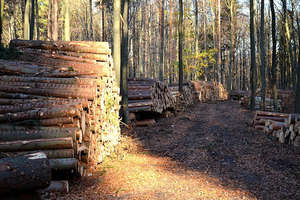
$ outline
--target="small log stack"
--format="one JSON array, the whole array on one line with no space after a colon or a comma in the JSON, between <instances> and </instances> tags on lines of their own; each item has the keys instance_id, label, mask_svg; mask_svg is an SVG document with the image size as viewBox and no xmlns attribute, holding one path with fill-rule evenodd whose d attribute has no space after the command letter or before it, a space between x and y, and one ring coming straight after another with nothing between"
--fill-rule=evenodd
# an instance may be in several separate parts
<instances>
[{"instance_id":1,"label":"small log stack","mask_svg":"<svg viewBox=\"0 0 300 200\"><path fill-rule=\"evenodd\" d=\"M72 169L82 175L85 167L91 167L101 162L105 156L111 152L119 140L120 133L119 120L119 89L115 81L111 55L108 43L104 42L62 42L13 40L9 45L20 53L19 61L0 60L0 151L8 155L13 155L26 152L43 151L50 160L51 168L59 170Z\"/></svg>"},{"instance_id":2,"label":"small log stack","mask_svg":"<svg viewBox=\"0 0 300 200\"><path fill-rule=\"evenodd\" d=\"M176 110L181 110L185 108L186 107L190 106L195 103L195 98L193 88L193 86L191 82L190 82L183 84L183 91L181 95L180 96L179 88L178 84L175 84L169 85L169 88L174 98L176 98Z\"/></svg>"},{"instance_id":3,"label":"small log stack","mask_svg":"<svg viewBox=\"0 0 300 200\"><path fill-rule=\"evenodd\" d=\"M253 125L256 130L261 130L268 134L272 135L278 139L280 143L287 143L292 144L295 146L300 146L300 115L270 112L262 111L256 111L256 113L253 121Z\"/></svg>"},{"instance_id":4,"label":"small log stack","mask_svg":"<svg viewBox=\"0 0 300 200\"><path fill-rule=\"evenodd\" d=\"M194 93L196 97L197 100L201 102L219 101L223 101L228 99L228 93L221 83L216 82L198 81L194 81L190 82L192 83L194 89Z\"/></svg>"},{"instance_id":5,"label":"small log stack","mask_svg":"<svg viewBox=\"0 0 300 200\"><path fill-rule=\"evenodd\" d=\"M152 112L161 114L164 111L170 109L174 109L176 99L172 95L169 89L166 85L161 82L151 79L128 79L128 108L129 112L134 112L132 113L141 112Z\"/></svg>"}]
</instances>

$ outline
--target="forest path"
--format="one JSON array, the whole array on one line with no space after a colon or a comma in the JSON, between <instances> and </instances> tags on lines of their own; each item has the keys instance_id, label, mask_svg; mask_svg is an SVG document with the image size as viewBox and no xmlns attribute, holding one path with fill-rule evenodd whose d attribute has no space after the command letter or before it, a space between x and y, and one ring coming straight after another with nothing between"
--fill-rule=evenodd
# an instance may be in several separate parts
<instances>
[{"instance_id":1,"label":"forest path","mask_svg":"<svg viewBox=\"0 0 300 200\"><path fill-rule=\"evenodd\" d=\"M127 153L112 159L106 160L96 172L94 176L84 178L79 182L72 183L71 193L58 199L154 199L202 200L207 199L213 200L228 199L300 199L300 155L288 145L282 145L269 136L254 130L247 125L253 116L250 112L241 108L237 102L228 101L211 104L198 104L187 111L180 113L175 117L160 120L154 127L136 128L136 137L131 144L125 142L121 145L123 149L127 149Z\"/></svg>"}]
</instances>

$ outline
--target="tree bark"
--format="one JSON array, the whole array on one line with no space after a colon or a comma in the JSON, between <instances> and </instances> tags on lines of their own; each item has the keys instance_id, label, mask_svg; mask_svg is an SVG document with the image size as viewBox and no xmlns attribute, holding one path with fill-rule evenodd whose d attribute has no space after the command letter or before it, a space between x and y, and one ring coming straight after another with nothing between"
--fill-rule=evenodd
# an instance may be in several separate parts
<instances>
[{"instance_id":1,"label":"tree bark","mask_svg":"<svg viewBox=\"0 0 300 200\"><path fill-rule=\"evenodd\" d=\"M0 159L0 193L12 192L28 190L34 190L44 188L50 185L51 177L51 171L49 163L45 154L41 152L10 158L6 158Z\"/></svg>"},{"instance_id":2,"label":"tree bark","mask_svg":"<svg viewBox=\"0 0 300 200\"><path fill-rule=\"evenodd\" d=\"M67 180L64 180L60 181L51 181L50 185L46 188L39 190L40 193L50 192L54 192L67 193L69 192L69 184Z\"/></svg>"},{"instance_id":3,"label":"tree bark","mask_svg":"<svg viewBox=\"0 0 300 200\"><path fill-rule=\"evenodd\" d=\"M183 91L183 44L184 40L183 23L183 4L182 0L179 0L179 18L178 31L179 35L178 48L179 66L179 92L182 93Z\"/></svg>"},{"instance_id":4,"label":"tree bark","mask_svg":"<svg viewBox=\"0 0 300 200\"><path fill-rule=\"evenodd\" d=\"M254 19L255 15L254 4L254 0L250 0L250 32L251 58L251 70L250 74L251 88L251 102L250 106L253 111L255 109L255 105L256 87L256 78L257 80L256 73L256 60L255 41L255 32Z\"/></svg>"},{"instance_id":5,"label":"tree bark","mask_svg":"<svg viewBox=\"0 0 300 200\"><path fill-rule=\"evenodd\" d=\"M89 10L90 20L89 35L90 35L89 39L92 41L94 40L93 25L93 1L91 0L89 0Z\"/></svg>"},{"instance_id":6,"label":"tree bark","mask_svg":"<svg viewBox=\"0 0 300 200\"><path fill-rule=\"evenodd\" d=\"M31 13L30 28L30 40L33 40L34 34L35 17L35 0L30 0L31 2Z\"/></svg>"},{"instance_id":7,"label":"tree bark","mask_svg":"<svg viewBox=\"0 0 300 200\"><path fill-rule=\"evenodd\" d=\"M4 13L3 15L4 9L4 0L0 0L0 46L2 44L2 40L3 26L3 17Z\"/></svg>"},{"instance_id":8,"label":"tree bark","mask_svg":"<svg viewBox=\"0 0 300 200\"><path fill-rule=\"evenodd\" d=\"M25 7L24 25L24 38L25 40L29 40L30 38L30 20L31 6L32 0L26 0Z\"/></svg>"},{"instance_id":9,"label":"tree bark","mask_svg":"<svg viewBox=\"0 0 300 200\"><path fill-rule=\"evenodd\" d=\"M121 6L121 0L114 0L113 3L113 53L114 67L116 74L116 81L118 86L120 86L120 75L121 57L121 33L120 24Z\"/></svg>"},{"instance_id":10,"label":"tree bark","mask_svg":"<svg viewBox=\"0 0 300 200\"><path fill-rule=\"evenodd\" d=\"M65 41L70 41L70 0L66 0L65 3L65 16L64 27Z\"/></svg>"},{"instance_id":11,"label":"tree bark","mask_svg":"<svg viewBox=\"0 0 300 200\"><path fill-rule=\"evenodd\" d=\"M260 46L261 62L261 66L260 70L261 74L261 89L262 105L262 109L265 109L265 102L266 84L265 67L266 63L265 58L265 33L264 28L265 30L264 23L264 0L261 0L261 21L260 26Z\"/></svg>"},{"instance_id":12,"label":"tree bark","mask_svg":"<svg viewBox=\"0 0 300 200\"><path fill-rule=\"evenodd\" d=\"M37 40L40 40L40 36L39 21L39 4L38 0L35 0L36 15L36 26L37 36Z\"/></svg>"},{"instance_id":13,"label":"tree bark","mask_svg":"<svg viewBox=\"0 0 300 200\"><path fill-rule=\"evenodd\" d=\"M164 50L164 0L160 0L160 24L160 54L160 62L159 73L159 77L160 81L164 81Z\"/></svg>"},{"instance_id":14,"label":"tree bark","mask_svg":"<svg viewBox=\"0 0 300 200\"><path fill-rule=\"evenodd\" d=\"M73 139L69 137L70 138L65 138L45 139L40 139L21 141L1 142L0 143L0 151L5 152L15 152L19 151L42 150L61 149L72 149L73 147Z\"/></svg>"},{"instance_id":15,"label":"tree bark","mask_svg":"<svg viewBox=\"0 0 300 200\"><path fill-rule=\"evenodd\" d=\"M59 29L58 25L59 27L58 22L58 0L53 0L53 10L52 8L53 15L52 13L53 21L53 31L52 35L53 33L52 39L55 41L59 40L58 39L58 27Z\"/></svg>"},{"instance_id":16,"label":"tree bark","mask_svg":"<svg viewBox=\"0 0 300 200\"><path fill-rule=\"evenodd\" d=\"M129 17L128 12L129 6L129 2L128 0L124 0L122 1L123 7L122 5L123 14L122 14L124 22L123 24L122 35L123 35L122 40L121 48L122 53L121 66L121 80L120 85L122 100L121 105L122 103L122 118L123 122L127 124L128 122L128 55L129 51L128 46L128 29Z\"/></svg>"}]
</instances>

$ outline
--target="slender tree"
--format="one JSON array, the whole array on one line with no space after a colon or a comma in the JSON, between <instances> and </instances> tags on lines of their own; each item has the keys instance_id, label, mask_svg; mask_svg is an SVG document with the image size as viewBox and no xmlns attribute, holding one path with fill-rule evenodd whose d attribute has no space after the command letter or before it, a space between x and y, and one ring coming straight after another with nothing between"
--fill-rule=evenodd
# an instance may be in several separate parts
<instances>
[{"instance_id":1,"label":"slender tree","mask_svg":"<svg viewBox=\"0 0 300 200\"><path fill-rule=\"evenodd\" d=\"M178 31L179 35L178 48L179 66L179 92L182 93L183 91L183 42L184 38L183 25L183 4L182 0L179 0L179 18Z\"/></svg>"},{"instance_id":2,"label":"slender tree","mask_svg":"<svg viewBox=\"0 0 300 200\"><path fill-rule=\"evenodd\" d=\"M118 84L119 86L120 84L120 75L121 57L121 34L120 23L121 5L121 0L114 0L113 3L113 55L114 67L116 74L116 80Z\"/></svg>"},{"instance_id":3,"label":"slender tree","mask_svg":"<svg viewBox=\"0 0 300 200\"><path fill-rule=\"evenodd\" d=\"M35 0L31 0L31 11L30 15L31 13L30 26L30 40L33 40L34 34L35 17Z\"/></svg>"},{"instance_id":4,"label":"slender tree","mask_svg":"<svg viewBox=\"0 0 300 200\"><path fill-rule=\"evenodd\" d=\"M266 85L265 68L265 33L264 28L265 30L264 23L264 0L261 0L261 16L260 33L260 47L261 65L260 69L261 75L261 89L262 105L263 110L265 107L265 97Z\"/></svg>"},{"instance_id":5,"label":"slender tree","mask_svg":"<svg viewBox=\"0 0 300 200\"><path fill-rule=\"evenodd\" d=\"M121 67L121 80L120 84L122 100L122 116L123 122L127 124L128 122L128 81L127 83L128 77L128 27L129 17L128 13L129 7L129 0L122 0L122 15L124 22L123 21L122 35L121 54L122 52Z\"/></svg>"},{"instance_id":6,"label":"slender tree","mask_svg":"<svg viewBox=\"0 0 300 200\"><path fill-rule=\"evenodd\" d=\"M4 4L4 0L0 0L0 44L1 46L2 37L3 27L2 29L3 23L3 18Z\"/></svg>"},{"instance_id":7,"label":"slender tree","mask_svg":"<svg viewBox=\"0 0 300 200\"><path fill-rule=\"evenodd\" d=\"M31 2L33 1L29 0L26 0L25 5L24 23L24 38L25 40L29 40L30 38L30 18L31 6Z\"/></svg>"},{"instance_id":8,"label":"slender tree","mask_svg":"<svg viewBox=\"0 0 300 200\"><path fill-rule=\"evenodd\" d=\"M94 40L93 25L93 1L91 0L89 0L89 7L90 21L90 25L89 29L90 29L89 31L90 35L89 33L90 37L90 40Z\"/></svg>"},{"instance_id":9,"label":"slender tree","mask_svg":"<svg viewBox=\"0 0 300 200\"><path fill-rule=\"evenodd\" d=\"M36 15L35 13L36 17L36 26L37 36L37 40L40 40L40 34L39 19L39 4L38 0L35 0L35 5L36 11L35 9Z\"/></svg>"},{"instance_id":10,"label":"slender tree","mask_svg":"<svg viewBox=\"0 0 300 200\"><path fill-rule=\"evenodd\" d=\"M53 11L52 9L53 15L52 13L53 21L53 37L52 35L53 40L57 41L58 39L58 27L59 29L58 25L59 27L58 22L58 0L53 0Z\"/></svg>"},{"instance_id":11,"label":"slender tree","mask_svg":"<svg viewBox=\"0 0 300 200\"><path fill-rule=\"evenodd\" d=\"M66 0L65 3L65 14L64 29L65 41L70 41L70 7L69 3L70 4L69 0Z\"/></svg>"},{"instance_id":12,"label":"slender tree","mask_svg":"<svg viewBox=\"0 0 300 200\"><path fill-rule=\"evenodd\" d=\"M255 28L254 23L255 13L254 4L254 0L250 0L250 36L251 54L251 68L250 72L251 90L251 102L250 106L253 111L255 109L255 105L256 87L256 81L257 77L256 66L256 60L255 41Z\"/></svg>"},{"instance_id":13,"label":"slender tree","mask_svg":"<svg viewBox=\"0 0 300 200\"><path fill-rule=\"evenodd\" d=\"M160 60L159 77L160 81L163 81L164 79L164 0L160 0L160 31Z\"/></svg>"},{"instance_id":14,"label":"slender tree","mask_svg":"<svg viewBox=\"0 0 300 200\"><path fill-rule=\"evenodd\" d=\"M48 39L53 40L53 22L52 13L53 15L52 11L53 13L52 9L53 5L53 0L49 0L48 5Z\"/></svg>"},{"instance_id":15,"label":"slender tree","mask_svg":"<svg viewBox=\"0 0 300 200\"><path fill-rule=\"evenodd\" d=\"M300 113L300 102L299 104L300 100L300 51L298 48L298 57L297 70L297 74L296 91L295 108L295 112L298 113ZM300 48L300 24L299 11L296 11L296 21L297 25L298 39L298 45ZM294 0L292 0L294 6Z\"/></svg>"},{"instance_id":16,"label":"slender tree","mask_svg":"<svg viewBox=\"0 0 300 200\"><path fill-rule=\"evenodd\" d=\"M271 72L272 70L271 83L273 92L274 100L274 108L276 112L277 110L277 100L278 96L277 87L276 82L277 84L277 48L276 29L276 15L274 5L274 0L270 0L270 6L272 18L272 46L272 67Z\"/></svg>"}]
</instances>

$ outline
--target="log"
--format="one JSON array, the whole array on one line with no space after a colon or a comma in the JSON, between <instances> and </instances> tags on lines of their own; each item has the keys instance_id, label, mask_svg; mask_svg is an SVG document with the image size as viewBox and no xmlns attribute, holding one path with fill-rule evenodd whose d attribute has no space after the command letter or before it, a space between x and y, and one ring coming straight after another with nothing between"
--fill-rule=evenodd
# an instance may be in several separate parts
<instances>
[{"instance_id":1,"label":"log","mask_svg":"<svg viewBox=\"0 0 300 200\"><path fill-rule=\"evenodd\" d=\"M138 112L147 111L151 111L152 110L150 106L145 106L141 107L136 107L128 108L128 111L131 112Z\"/></svg>"},{"instance_id":2,"label":"log","mask_svg":"<svg viewBox=\"0 0 300 200\"><path fill-rule=\"evenodd\" d=\"M157 122L153 119L149 119L147 120L135 121L135 126L152 126Z\"/></svg>"},{"instance_id":3,"label":"log","mask_svg":"<svg viewBox=\"0 0 300 200\"><path fill-rule=\"evenodd\" d=\"M39 190L38 192L40 193L53 192L68 193L69 191L69 182L66 180L63 180L59 181L51 181L50 185L47 187Z\"/></svg>"},{"instance_id":4,"label":"log","mask_svg":"<svg viewBox=\"0 0 300 200\"><path fill-rule=\"evenodd\" d=\"M51 169L54 170L69 170L76 169L77 171L78 161L76 158L63 158L61 159L51 159L49 160Z\"/></svg>"},{"instance_id":5,"label":"log","mask_svg":"<svg viewBox=\"0 0 300 200\"><path fill-rule=\"evenodd\" d=\"M52 108L41 108L33 110L23 112L13 113L0 114L0 122L11 122L29 120L36 120L53 118L66 117L76 117L74 116L80 117L80 112L78 108L76 106L72 105L68 106L67 104L67 106L63 106Z\"/></svg>"},{"instance_id":6,"label":"log","mask_svg":"<svg viewBox=\"0 0 300 200\"><path fill-rule=\"evenodd\" d=\"M56 51L58 50L75 52L86 53L105 54L107 55L111 53L108 43L104 42L100 43L101 42L97 42L96 46L95 44L88 44L83 42L79 43L75 42L51 41L48 41L30 40L31 41L25 40L13 40L9 43L11 48L17 48L15 47L22 48L28 48L37 49L52 50Z\"/></svg>"},{"instance_id":7,"label":"log","mask_svg":"<svg viewBox=\"0 0 300 200\"><path fill-rule=\"evenodd\" d=\"M0 152L12 152L21 151L40 150L60 149L72 149L73 147L73 139L69 137L70 138L65 138L45 139L40 139L21 141L1 142L0 143Z\"/></svg>"},{"instance_id":8,"label":"log","mask_svg":"<svg viewBox=\"0 0 300 200\"><path fill-rule=\"evenodd\" d=\"M74 158L75 154L74 153L74 149L61 149L57 150L41 150L38 152L42 152L45 153L48 159L52 159L65 158ZM20 155L36 153L38 151L24 151L22 152L7 152L8 155Z\"/></svg>"},{"instance_id":9,"label":"log","mask_svg":"<svg viewBox=\"0 0 300 200\"><path fill-rule=\"evenodd\" d=\"M151 106L153 105L153 101L151 100L142 100L138 101L129 101L128 104L128 108L141 107L147 106Z\"/></svg>"},{"instance_id":10,"label":"log","mask_svg":"<svg viewBox=\"0 0 300 200\"><path fill-rule=\"evenodd\" d=\"M38 139L48 139L61 138L65 138L69 137L73 139L73 141L76 141L77 137L81 137L79 135L81 134L81 130L76 128L45 128L39 127L27 128L21 129L23 128L16 128L12 127L7 129L3 128L0 125L0 140L1 142L6 141L29 140Z\"/></svg>"},{"instance_id":11,"label":"log","mask_svg":"<svg viewBox=\"0 0 300 200\"><path fill-rule=\"evenodd\" d=\"M0 159L0 193L12 192L28 190L34 190L44 188L49 186L51 181L51 170L49 162L45 154L41 152L20 156L9 158Z\"/></svg>"},{"instance_id":12,"label":"log","mask_svg":"<svg viewBox=\"0 0 300 200\"><path fill-rule=\"evenodd\" d=\"M290 114L280 113L271 112L263 111L256 111L256 115L259 116L267 116L278 117L289 118L291 117Z\"/></svg>"},{"instance_id":13,"label":"log","mask_svg":"<svg viewBox=\"0 0 300 200\"><path fill-rule=\"evenodd\" d=\"M23 125L32 126L46 126L44 127L52 126L56 126L63 127L65 125L69 124L73 124L74 122L74 118L72 117L62 117L60 118L47 119L37 120L28 120L15 123L17 125L25 126Z\"/></svg>"}]
</instances>

